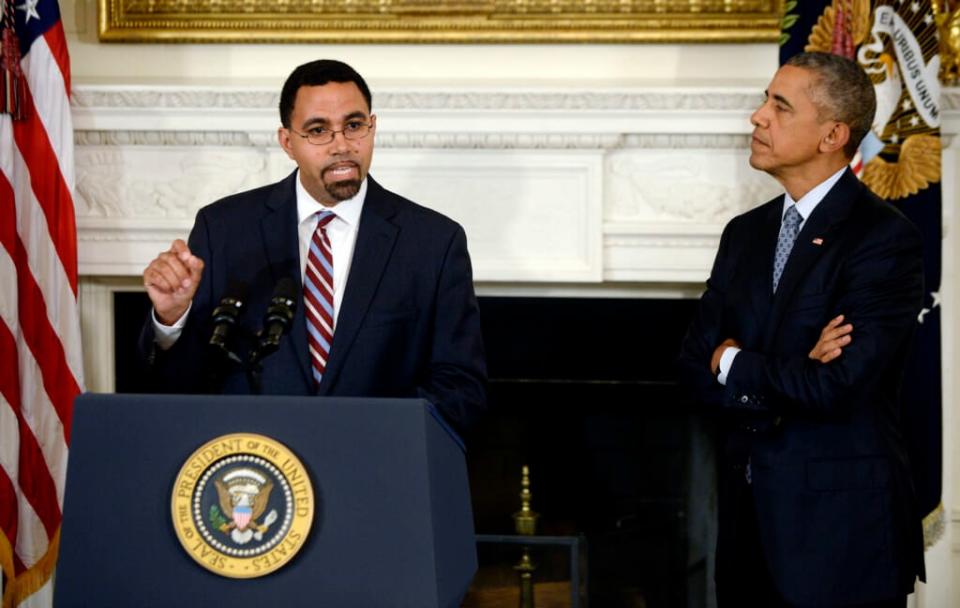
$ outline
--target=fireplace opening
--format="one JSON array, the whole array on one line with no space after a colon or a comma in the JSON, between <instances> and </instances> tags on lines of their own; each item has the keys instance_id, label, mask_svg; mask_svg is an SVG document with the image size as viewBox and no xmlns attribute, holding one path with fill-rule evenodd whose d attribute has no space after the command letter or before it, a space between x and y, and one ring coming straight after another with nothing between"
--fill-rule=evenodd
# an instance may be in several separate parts
<instances>
[{"instance_id":1,"label":"fireplace opening","mask_svg":"<svg viewBox=\"0 0 960 608\"><path fill-rule=\"evenodd\" d=\"M467 457L476 532L488 539L515 536L512 514L520 509L521 467L529 466L533 510L539 514L536 535L559 540L532 548L537 606L591 606L637 608L712 606L716 510L715 429L686 403L674 373L680 342L695 309L695 300L596 298L480 297L480 306L489 370L489 412L467 439ZM521 544L487 542L479 544L480 567L465 606L516 606L519 593L516 565L522 554ZM116 392L138 392L143 385L133 362L136 339L150 304L143 293L116 293ZM571 580L578 593L570 597Z\"/></svg>"},{"instance_id":2,"label":"fireplace opening","mask_svg":"<svg viewBox=\"0 0 960 608\"><path fill-rule=\"evenodd\" d=\"M685 402L674 375L680 342L697 304L692 300L483 297L480 303L488 358L490 411L469 441L468 460L476 526L478 534L513 534L511 514L520 508L521 466L529 465L533 510L540 514L537 534L559 537L578 537L584 539L586 573L581 605L612 607L705 606L712 603L712 557L715 540L715 478L712 429ZM540 573L547 592L550 581L549 565ZM482 567L474 586L485 578ZM513 564L520 555L514 548Z\"/></svg>"}]
</instances>

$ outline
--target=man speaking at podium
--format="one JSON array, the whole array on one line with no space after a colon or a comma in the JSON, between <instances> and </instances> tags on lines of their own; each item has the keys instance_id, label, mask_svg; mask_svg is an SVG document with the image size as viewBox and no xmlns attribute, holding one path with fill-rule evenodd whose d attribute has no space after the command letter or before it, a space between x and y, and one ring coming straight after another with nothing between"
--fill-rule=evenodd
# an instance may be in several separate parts
<instances>
[{"instance_id":1,"label":"man speaking at podium","mask_svg":"<svg viewBox=\"0 0 960 608\"><path fill-rule=\"evenodd\" d=\"M470 261L463 229L451 220L386 190L368 175L377 127L369 90L363 78L349 66L336 60L318 60L297 67L282 86L278 143L299 168L278 183L226 197L200 210L187 244L178 239L145 268L142 279L154 308L141 336L140 347L154 389L165 392L258 393L299 395L422 398L434 404L457 430L466 430L485 407L486 369Z\"/></svg>"}]
</instances>

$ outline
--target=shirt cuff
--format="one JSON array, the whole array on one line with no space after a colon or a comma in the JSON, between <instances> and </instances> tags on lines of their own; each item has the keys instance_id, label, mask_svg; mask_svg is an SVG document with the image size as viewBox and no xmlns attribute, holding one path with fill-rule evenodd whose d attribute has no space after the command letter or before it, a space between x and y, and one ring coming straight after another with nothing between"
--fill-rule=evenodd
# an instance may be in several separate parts
<instances>
[{"instance_id":1,"label":"shirt cuff","mask_svg":"<svg viewBox=\"0 0 960 608\"><path fill-rule=\"evenodd\" d=\"M192 301L185 313L172 325L168 326L163 324L157 319L155 310L151 311L155 335L155 342L161 350L167 350L174 345L179 338L181 334L192 306Z\"/></svg>"},{"instance_id":2,"label":"shirt cuff","mask_svg":"<svg viewBox=\"0 0 960 608\"><path fill-rule=\"evenodd\" d=\"M717 379L721 385L726 385L727 376L729 373L736 355L740 352L741 349L736 347L730 346L725 349L721 357L719 364L719 369Z\"/></svg>"}]
</instances>

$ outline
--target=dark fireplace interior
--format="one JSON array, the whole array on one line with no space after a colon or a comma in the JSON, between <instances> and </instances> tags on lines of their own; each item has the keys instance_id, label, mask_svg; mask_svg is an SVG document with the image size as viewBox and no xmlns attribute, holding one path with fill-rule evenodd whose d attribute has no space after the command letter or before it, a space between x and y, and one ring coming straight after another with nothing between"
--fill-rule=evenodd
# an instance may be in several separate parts
<instances>
[{"instance_id":1,"label":"dark fireplace interior","mask_svg":"<svg viewBox=\"0 0 960 608\"><path fill-rule=\"evenodd\" d=\"M489 413L466 441L476 532L492 542L479 543L480 569L464 605L469 606L518 606L517 574L513 567L520 559L522 545L509 543L515 533L512 514L520 509L521 467L529 466L533 510L539 513L536 535L558 539L555 544L531 546L537 607L580 605L618 608L697 607L713 605L712 559L715 536L715 477L713 428L687 404L675 380L675 364L681 339L697 302L689 300L569 298L483 297L480 302L489 369ZM116 298L117 392L136 392L140 384L130 364L137 335L149 303L141 293L117 293ZM580 597L570 598L570 578L576 578ZM570 551L575 551L577 572L571 572Z\"/></svg>"}]
</instances>

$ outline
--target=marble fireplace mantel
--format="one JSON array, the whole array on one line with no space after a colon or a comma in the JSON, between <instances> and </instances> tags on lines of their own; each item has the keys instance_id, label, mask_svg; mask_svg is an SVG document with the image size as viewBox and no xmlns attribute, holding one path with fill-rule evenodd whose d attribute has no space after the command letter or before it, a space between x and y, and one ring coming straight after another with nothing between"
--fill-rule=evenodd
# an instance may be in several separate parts
<instances>
[{"instance_id":1,"label":"marble fireplace mantel","mask_svg":"<svg viewBox=\"0 0 960 608\"><path fill-rule=\"evenodd\" d=\"M497 86L395 88L375 91L373 102L378 124L372 174L385 186L452 217L465 226L480 293L565 294L689 297L697 295L708 272L723 225L731 217L779 193L774 180L748 166L750 115L762 98L759 86L688 87L664 86L585 88ZM112 357L112 291L139 288L139 275L146 264L175 238L187 236L198 208L224 195L275 181L294 168L276 142L278 91L240 86L76 85L73 93L79 256L85 349L99 363L87 386L100 389L112 388ZM960 90L944 93L944 141L949 144L960 123ZM952 179L944 178L944 200L953 200ZM955 164L952 150L946 149L944 166Z\"/></svg>"},{"instance_id":2,"label":"marble fireplace mantel","mask_svg":"<svg viewBox=\"0 0 960 608\"><path fill-rule=\"evenodd\" d=\"M478 283L587 284L627 282L698 283L705 278L722 225L731 217L779 192L776 182L748 166L749 116L760 100L760 87L651 87L580 90L489 86L466 88L424 87L378 91L373 102L379 126L372 174L387 187L456 218L467 230ZM236 87L78 85L73 93L80 275L86 276L134 276L173 238L187 234L197 208L221 196L277 180L294 167L275 143L277 91ZM944 96L944 131L949 141L958 128L960 91L948 90Z\"/></svg>"},{"instance_id":3,"label":"marble fireplace mantel","mask_svg":"<svg viewBox=\"0 0 960 608\"><path fill-rule=\"evenodd\" d=\"M615 282L702 282L723 224L731 216L778 192L775 182L747 166L749 115L760 99L758 90L665 88L586 90L490 88L420 89L379 91L373 100L379 126L372 173L382 184L460 221L466 229L479 283L592 284ZM102 86L76 86L74 93L80 274L87 276L134 276L173 238L186 235L198 208L224 195L280 179L294 167L275 143L277 92L266 89Z\"/></svg>"}]
</instances>

